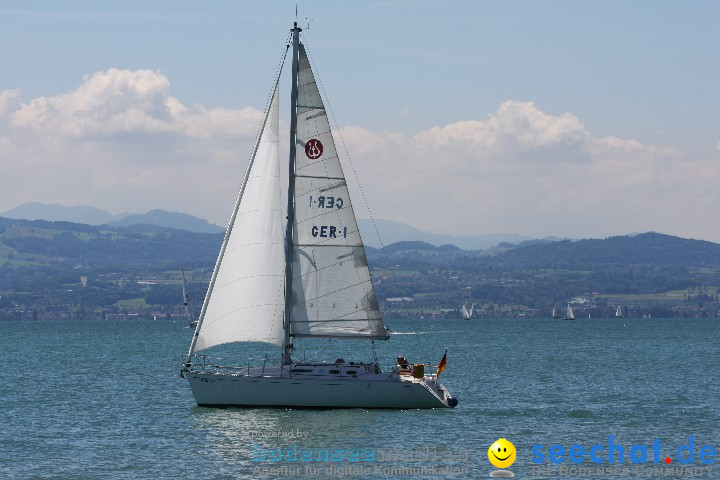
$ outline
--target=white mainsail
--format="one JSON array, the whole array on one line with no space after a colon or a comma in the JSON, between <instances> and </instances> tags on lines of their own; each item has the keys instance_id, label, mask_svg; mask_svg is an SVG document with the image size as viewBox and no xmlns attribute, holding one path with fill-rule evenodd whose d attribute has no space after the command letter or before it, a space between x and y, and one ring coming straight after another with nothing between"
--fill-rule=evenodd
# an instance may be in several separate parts
<instances>
[{"instance_id":1,"label":"white mainsail","mask_svg":"<svg viewBox=\"0 0 720 480\"><path fill-rule=\"evenodd\" d=\"M195 351L226 343L255 341L283 345L284 282L284 251L281 209L279 162L279 125L278 88L277 83L265 120L259 141L250 162L214 273L200 318Z\"/></svg>"},{"instance_id":2,"label":"white mainsail","mask_svg":"<svg viewBox=\"0 0 720 480\"><path fill-rule=\"evenodd\" d=\"M290 332L294 337L366 338L387 339L372 285L365 252L351 203L344 175L338 157L325 108L317 87L304 46L300 44L298 71L297 130L295 174L295 222L293 226L292 264L292 280Z\"/></svg>"}]
</instances>

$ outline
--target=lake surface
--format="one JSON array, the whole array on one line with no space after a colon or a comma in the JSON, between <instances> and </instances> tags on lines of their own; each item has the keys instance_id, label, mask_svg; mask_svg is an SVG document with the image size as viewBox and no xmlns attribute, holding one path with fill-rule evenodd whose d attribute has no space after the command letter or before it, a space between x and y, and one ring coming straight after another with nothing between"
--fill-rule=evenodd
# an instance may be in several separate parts
<instances>
[{"instance_id":1,"label":"lake surface","mask_svg":"<svg viewBox=\"0 0 720 480\"><path fill-rule=\"evenodd\" d=\"M387 320L395 333L388 342L376 342L378 360L388 370L398 353L414 361L436 364L448 347L447 368L440 379L461 401L456 409L409 411L233 409L218 410L196 407L186 382L177 375L192 332L184 325L165 321L86 321L0 322L3 368L0 386L0 479L224 479L259 478L263 468L285 468L284 472L265 470L269 478L490 478L489 446L499 438L507 438L517 449L517 460L508 468L521 478L720 478L720 321L707 319L580 319L574 322L528 319L459 321ZM298 356L317 359L372 360L370 342L316 342L301 346ZM632 470L618 476L585 472L563 475L559 467L679 468L677 449L689 443L692 436L693 460L683 472ZM263 352L280 356L273 346L243 345L220 349L225 362L262 363ZM584 462L555 464L549 460L549 446L556 444L567 450L576 443L585 449ZM624 449L624 463L608 463L609 436ZM647 464L635 464L629 459L632 445L647 445ZM708 444L718 453L713 464L702 463L699 450ZM533 446L542 445L543 467L557 470L541 472L533 461ZM590 460L589 449L599 443L605 456L599 464ZM652 446L655 439L661 444L660 463L654 463ZM302 452L320 456L320 461L300 462ZM343 461L324 460L325 450ZM272 437L279 432L303 437ZM643 455L640 447L635 448L636 459Z\"/></svg>"}]
</instances>

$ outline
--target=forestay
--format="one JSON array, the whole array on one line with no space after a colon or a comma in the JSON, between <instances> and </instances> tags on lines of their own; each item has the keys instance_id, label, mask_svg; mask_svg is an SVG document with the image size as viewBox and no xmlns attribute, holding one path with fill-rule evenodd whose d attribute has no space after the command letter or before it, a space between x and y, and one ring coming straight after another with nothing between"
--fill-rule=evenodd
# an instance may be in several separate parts
<instances>
[{"instance_id":1,"label":"forestay","mask_svg":"<svg viewBox=\"0 0 720 480\"><path fill-rule=\"evenodd\" d=\"M290 321L291 333L295 337L313 336L337 338L343 337L387 339L370 277L366 256L329 125L328 119L304 47L301 43L299 55L295 180L295 222L293 226L292 271L292 312Z\"/></svg>"}]
</instances>

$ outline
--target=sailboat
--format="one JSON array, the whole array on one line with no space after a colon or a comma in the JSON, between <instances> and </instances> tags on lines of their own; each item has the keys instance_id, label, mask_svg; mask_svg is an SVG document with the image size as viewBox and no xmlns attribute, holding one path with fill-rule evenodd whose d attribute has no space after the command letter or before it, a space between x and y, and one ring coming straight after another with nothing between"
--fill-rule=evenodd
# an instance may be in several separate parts
<instances>
[{"instance_id":1,"label":"sailboat","mask_svg":"<svg viewBox=\"0 0 720 480\"><path fill-rule=\"evenodd\" d=\"M555 307L553 307L552 312L552 318L555 319L559 319L559 314L558 316L557 311Z\"/></svg>"},{"instance_id":2,"label":"sailboat","mask_svg":"<svg viewBox=\"0 0 720 480\"><path fill-rule=\"evenodd\" d=\"M185 268L181 267L183 286L183 304L185 308L185 312L188 319L189 327L191 328L195 328L198 322L193 317L192 312L190 308L190 300L188 292L188 288L186 278L184 273L184 269Z\"/></svg>"},{"instance_id":3,"label":"sailboat","mask_svg":"<svg viewBox=\"0 0 720 480\"><path fill-rule=\"evenodd\" d=\"M468 310L465 303L463 305L461 309L461 318L464 320L468 320L472 317L474 309L474 304L472 304L470 309Z\"/></svg>"},{"instance_id":4,"label":"sailboat","mask_svg":"<svg viewBox=\"0 0 720 480\"><path fill-rule=\"evenodd\" d=\"M564 320L575 320L575 317L571 307L569 303L568 303Z\"/></svg>"},{"instance_id":5,"label":"sailboat","mask_svg":"<svg viewBox=\"0 0 720 480\"><path fill-rule=\"evenodd\" d=\"M445 356L434 374L425 374L425 364L410 364L402 355L391 372L382 372L376 356L373 362L301 362L293 359L294 341L305 338L388 340L372 284L367 259L326 113L296 22L291 32L292 78L288 196L284 237L280 198L279 124L279 73L259 136L238 195L181 374L188 382L197 405L213 407L387 408L402 409L453 407L459 402L437 379L445 367ZM282 356L277 365L247 366L219 366L198 352L217 345L238 342L264 342L282 347Z\"/></svg>"},{"instance_id":6,"label":"sailboat","mask_svg":"<svg viewBox=\"0 0 720 480\"><path fill-rule=\"evenodd\" d=\"M615 313L615 317L618 318L624 318L624 316L620 307L621 306L618 306Z\"/></svg>"}]
</instances>

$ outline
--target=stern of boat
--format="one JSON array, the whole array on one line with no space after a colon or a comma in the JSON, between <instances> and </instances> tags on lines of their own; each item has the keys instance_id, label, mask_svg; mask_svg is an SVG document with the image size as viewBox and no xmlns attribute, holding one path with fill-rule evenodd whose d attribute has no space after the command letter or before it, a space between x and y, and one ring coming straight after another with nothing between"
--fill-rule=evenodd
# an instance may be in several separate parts
<instances>
[{"instance_id":1,"label":"stern of boat","mask_svg":"<svg viewBox=\"0 0 720 480\"><path fill-rule=\"evenodd\" d=\"M435 375L430 375L423 378L423 383L427 390L440 401L446 408L453 408L457 406L459 402L457 397L453 396L449 390L442 384L438 381Z\"/></svg>"}]
</instances>

